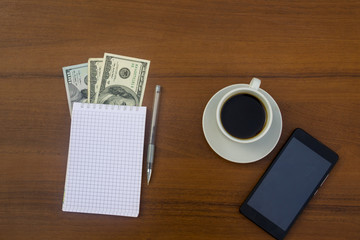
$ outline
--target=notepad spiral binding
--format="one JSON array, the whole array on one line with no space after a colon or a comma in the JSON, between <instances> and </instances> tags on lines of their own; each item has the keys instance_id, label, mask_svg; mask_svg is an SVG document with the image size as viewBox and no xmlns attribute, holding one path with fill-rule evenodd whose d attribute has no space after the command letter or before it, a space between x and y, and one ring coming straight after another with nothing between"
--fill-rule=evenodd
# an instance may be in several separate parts
<instances>
[{"instance_id":1,"label":"notepad spiral binding","mask_svg":"<svg viewBox=\"0 0 360 240\"><path fill-rule=\"evenodd\" d=\"M104 104L86 103L81 103L81 108L85 108L90 109L90 108L95 109L103 109L120 110L126 110L135 111L139 111L139 107L137 106L118 105L110 105Z\"/></svg>"}]
</instances>

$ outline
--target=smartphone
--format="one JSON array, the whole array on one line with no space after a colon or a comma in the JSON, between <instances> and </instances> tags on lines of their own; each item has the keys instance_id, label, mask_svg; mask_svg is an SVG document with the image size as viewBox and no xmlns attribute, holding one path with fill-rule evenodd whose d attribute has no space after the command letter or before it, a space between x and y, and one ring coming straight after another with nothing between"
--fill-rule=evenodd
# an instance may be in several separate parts
<instances>
[{"instance_id":1,"label":"smartphone","mask_svg":"<svg viewBox=\"0 0 360 240\"><path fill-rule=\"evenodd\" d=\"M327 178L329 173L338 159L338 155L333 151L303 130L298 128L294 131L285 144L261 178L240 208L240 212L245 216L277 239L283 239L286 235L295 221L312 197Z\"/></svg>"}]
</instances>

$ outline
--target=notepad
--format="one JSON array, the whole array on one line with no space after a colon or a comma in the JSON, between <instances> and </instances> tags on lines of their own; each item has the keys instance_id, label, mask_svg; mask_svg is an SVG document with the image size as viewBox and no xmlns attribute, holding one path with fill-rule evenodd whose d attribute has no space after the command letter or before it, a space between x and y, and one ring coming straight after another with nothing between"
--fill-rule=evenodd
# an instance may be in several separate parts
<instances>
[{"instance_id":1,"label":"notepad","mask_svg":"<svg viewBox=\"0 0 360 240\"><path fill-rule=\"evenodd\" d=\"M146 107L135 107L80 103L74 103L73 108L71 125L68 157L63 204L62 210L68 212L75 212L137 217L139 213L142 172L146 112Z\"/></svg>"}]
</instances>

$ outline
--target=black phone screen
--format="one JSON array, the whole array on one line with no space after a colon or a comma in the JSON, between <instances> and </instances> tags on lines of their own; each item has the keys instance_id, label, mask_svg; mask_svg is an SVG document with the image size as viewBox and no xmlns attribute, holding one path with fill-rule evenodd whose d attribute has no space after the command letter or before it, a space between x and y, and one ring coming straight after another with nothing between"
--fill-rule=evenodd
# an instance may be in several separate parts
<instances>
[{"instance_id":1,"label":"black phone screen","mask_svg":"<svg viewBox=\"0 0 360 240\"><path fill-rule=\"evenodd\" d=\"M285 231L289 226L297 215L325 174L331 166L331 163L315 152L296 138L292 138L271 169L248 201L248 205L253 208L265 217Z\"/></svg>"},{"instance_id":2,"label":"black phone screen","mask_svg":"<svg viewBox=\"0 0 360 240\"><path fill-rule=\"evenodd\" d=\"M278 239L283 239L296 219L326 178L338 159L338 155L316 139L301 129L296 129L286 143L254 188L240 208L240 212L272 235Z\"/></svg>"}]
</instances>

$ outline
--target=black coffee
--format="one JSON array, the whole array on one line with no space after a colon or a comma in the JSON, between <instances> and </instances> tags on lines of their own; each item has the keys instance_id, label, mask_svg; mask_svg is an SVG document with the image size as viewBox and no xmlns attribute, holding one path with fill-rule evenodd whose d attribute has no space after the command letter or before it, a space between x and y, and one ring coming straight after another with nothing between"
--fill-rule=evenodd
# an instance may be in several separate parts
<instances>
[{"instance_id":1,"label":"black coffee","mask_svg":"<svg viewBox=\"0 0 360 240\"><path fill-rule=\"evenodd\" d=\"M221 121L224 128L229 134L237 138L242 139L248 139L254 137L261 132L265 124L266 120L266 111L263 105L260 100L253 96L248 94L238 94L228 99L224 104L221 110Z\"/></svg>"}]
</instances>

